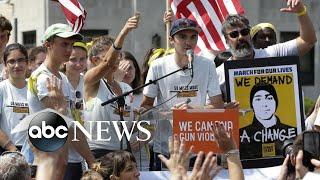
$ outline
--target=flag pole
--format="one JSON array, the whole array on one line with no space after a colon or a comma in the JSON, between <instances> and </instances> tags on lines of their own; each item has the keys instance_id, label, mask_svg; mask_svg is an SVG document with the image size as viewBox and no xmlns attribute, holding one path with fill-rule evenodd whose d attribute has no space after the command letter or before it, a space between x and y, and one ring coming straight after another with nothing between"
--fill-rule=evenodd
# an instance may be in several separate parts
<instances>
[{"instance_id":1,"label":"flag pole","mask_svg":"<svg viewBox=\"0 0 320 180\"><path fill-rule=\"evenodd\" d=\"M135 33L133 30L132 35L132 39L131 37L132 41L132 44L133 52L136 53L135 38ZM133 15L134 17L137 13L137 4L136 0L133 0Z\"/></svg>"},{"instance_id":2,"label":"flag pole","mask_svg":"<svg viewBox=\"0 0 320 180\"><path fill-rule=\"evenodd\" d=\"M166 22L166 49L169 49L170 48L169 39L170 30L171 22ZM170 9L170 0L166 0L166 11L167 13Z\"/></svg>"}]
</instances>

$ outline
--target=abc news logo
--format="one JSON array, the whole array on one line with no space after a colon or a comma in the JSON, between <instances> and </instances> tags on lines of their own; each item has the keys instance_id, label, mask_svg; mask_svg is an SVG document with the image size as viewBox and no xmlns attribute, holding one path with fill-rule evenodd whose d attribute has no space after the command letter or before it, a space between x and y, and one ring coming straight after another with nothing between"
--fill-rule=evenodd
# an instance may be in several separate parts
<instances>
[{"instance_id":1,"label":"abc news logo","mask_svg":"<svg viewBox=\"0 0 320 180\"><path fill-rule=\"evenodd\" d=\"M28 133L30 142L38 149L42 151L48 152L52 152L57 150L65 144L68 138L68 128L67 124L63 118L59 115L53 112L41 112L34 117L31 121L29 125ZM125 135L128 141L130 141L134 128L147 135L144 139L137 137L136 138L137 141L148 141L151 137L151 132L146 128L142 125L145 124L150 125L150 121L138 121L140 122L133 121L131 122L132 126L127 126L125 121L88 121L89 127L89 133L78 121L72 121L74 126L73 130L74 130L73 137L72 141L79 141L76 136L76 128L78 128L89 140L93 140L91 132L92 132L92 124L96 122L97 126L96 133L97 137L96 141L110 141L111 137L106 139L102 139L102 133L109 133L109 127L114 128L119 141L121 141ZM106 129L102 129L102 122L108 127ZM119 127L119 123L123 127L121 128Z\"/></svg>"},{"instance_id":2,"label":"abc news logo","mask_svg":"<svg viewBox=\"0 0 320 180\"><path fill-rule=\"evenodd\" d=\"M29 131L28 129L29 138L30 142L38 149L42 151L48 152L52 152L57 150L65 144L67 140L68 136L68 127L66 123L63 118L59 115L53 112L42 112L33 118L29 125Z\"/></svg>"}]
</instances>

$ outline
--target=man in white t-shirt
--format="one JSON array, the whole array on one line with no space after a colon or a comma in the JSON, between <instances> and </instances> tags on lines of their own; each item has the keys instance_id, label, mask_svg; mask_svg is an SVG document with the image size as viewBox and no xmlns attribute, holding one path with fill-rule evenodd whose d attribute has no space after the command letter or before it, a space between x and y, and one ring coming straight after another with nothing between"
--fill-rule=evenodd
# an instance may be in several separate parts
<instances>
[{"instance_id":1,"label":"man in white t-shirt","mask_svg":"<svg viewBox=\"0 0 320 180\"><path fill-rule=\"evenodd\" d=\"M186 103L181 105L180 108L198 108L202 107L213 108L224 108L224 106L219 86L214 62L202 56L194 56L193 63L193 78L191 75L191 70L187 69L176 73L159 81L155 84L150 85L146 87L143 92L143 98L141 106L147 109L152 108L156 97L158 104L164 103L162 106L163 110L169 110L172 108L178 108L177 104L184 102L188 99L192 101L188 104ZM198 34L200 30L196 22L189 19L184 18L174 21L170 33L170 42L175 49L175 53L158 59L152 63L147 75L146 82L157 79L174 71L188 66L189 61L186 52L195 48L198 40ZM164 154L168 154L168 149L167 144L168 138L172 133L172 125L167 121L159 121L157 125L155 138L154 141L154 152ZM234 102L231 106L238 106ZM206 104L206 99L209 99L208 104ZM155 168L159 170L159 165Z\"/></svg>"},{"instance_id":2,"label":"man in white t-shirt","mask_svg":"<svg viewBox=\"0 0 320 180\"><path fill-rule=\"evenodd\" d=\"M222 26L222 32L225 37L227 43L230 47L230 50L233 56L228 60L255 59L269 57L291 56L296 55L302 56L308 52L314 45L317 40L313 25L307 13L307 9L300 0L296 2L292 1L288 1L288 7L280 9L282 12L297 13L298 21L300 25L300 36L293 40L278 44L273 45L268 47L264 49L254 49L250 35L250 27L248 19L241 15L232 15L228 17L224 22ZM223 64L217 68L217 71L219 79L219 83L224 94L226 93L225 88L225 81L224 66Z\"/></svg>"},{"instance_id":3,"label":"man in white t-shirt","mask_svg":"<svg viewBox=\"0 0 320 180\"><path fill-rule=\"evenodd\" d=\"M28 81L28 99L30 112L34 113L47 108L55 109L62 114L74 119L71 114L72 106L74 99L74 93L68 82L67 78L63 73L59 72L60 65L68 61L72 51L74 42L82 39L82 35L72 32L71 27L65 24L53 24L45 30L44 45L47 50L46 58L42 65L32 73ZM87 142L81 131L77 129L77 137L81 141L72 141L72 143L69 147L69 152L68 165L65 177L65 179L80 179L82 175L81 164L83 160L82 157L84 157L88 164L91 165L94 159ZM48 90L47 85L48 78L53 77L60 79L62 89L65 99L68 103L67 108L62 108L56 109L51 102L54 100Z\"/></svg>"}]
</instances>

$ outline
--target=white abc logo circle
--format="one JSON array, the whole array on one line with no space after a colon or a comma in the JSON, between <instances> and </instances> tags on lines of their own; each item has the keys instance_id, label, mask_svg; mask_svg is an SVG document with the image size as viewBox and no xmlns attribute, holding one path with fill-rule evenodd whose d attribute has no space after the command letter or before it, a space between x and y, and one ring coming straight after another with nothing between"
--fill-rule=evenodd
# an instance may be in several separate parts
<instances>
[{"instance_id":1,"label":"white abc logo circle","mask_svg":"<svg viewBox=\"0 0 320 180\"><path fill-rule=\"evenodd\" d=\"M67 140L68 132L68 128L66 123L63 118L59 115L53 112L42 112L38 114L32 119L32 120L29 125L28 133L30 142L37 148L42 151L50 152L58 150L58 149L64 145Z\"/></svg>"}]
</instances>

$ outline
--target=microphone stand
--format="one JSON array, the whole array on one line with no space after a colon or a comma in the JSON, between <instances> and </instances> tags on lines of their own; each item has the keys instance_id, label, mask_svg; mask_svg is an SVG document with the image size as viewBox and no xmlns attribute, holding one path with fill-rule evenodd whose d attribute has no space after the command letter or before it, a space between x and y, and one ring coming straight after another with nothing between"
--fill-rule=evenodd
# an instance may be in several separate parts
<instances>
[{"instance_id":1,"label":"microphone stand","mask_svg":"<svg viewBox=\"0 0 320 180\"><path fill-rule=\"evenodd\" d=\"M102 103L101 102L101 106L104 106L118 100L118 99L123 98L127 96L132 93L136 92L145 87L150 85L151 84L156 84L156 82L171 75L176 73L180 71L184 71L184 70L188 69L188 67L185 67L181 68L168 74L163 76L159 78L154 80L150 80L149 82L138 87L130 91L125 92L122 94L116 97L110 99Z\"/></svg>"},{"instance_id":2,"label":"microphone stand","mask_svg":"<svg viewBox=\"0 0 320 180\"><path fill-rule=\"evenodd\" d=\"M123 96L121 99L120 97L117 101L118 106L118 110L120 118L120 122L124 122L123 113L125 104L125 100ZM132 153L131 147L130 143L128 139L125 139L128 151ZM120 144L120 150L123 150L123 139L122 137ZM123 127L121 124L120 131L123 132Z\"/></svg>"}]
</instances>

